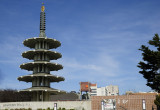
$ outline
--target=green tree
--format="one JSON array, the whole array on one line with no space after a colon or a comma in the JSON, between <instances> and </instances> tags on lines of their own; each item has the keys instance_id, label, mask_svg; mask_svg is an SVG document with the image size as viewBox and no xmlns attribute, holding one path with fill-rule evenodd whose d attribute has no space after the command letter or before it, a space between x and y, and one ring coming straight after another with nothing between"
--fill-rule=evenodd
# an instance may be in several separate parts
<instances>
[{"instance_id":1,"label":"green tree","mask_svg":"<svg viewBox=\"0 0 160 110\"><path fill-rule=\"evenodd\" d=\"M155 101L154 99L154 103L157 105L157 109L160 110L160 95L157 95Z\"/></svg>"},{"instance_id":2,"label":"green tree","mask_svg":"<svg viewBox=\"0 0 160 110\"><path fill-rule=\"evenodd\" d=\"M148 44L152 46L155 48L150 47L150 48L144 45L142 45L140 49L143 53L142 52L143 61L140 61L138 65L138 67L142 70L138 72L141 74L142 74L145 79L147 79L147 83L146 85L150 87L154 90L158 92L160 92L160 39L158 34L155 34L155 35L152 40L149 40ZM153 49L150 49L151 48Z\"/></svg>"},{"instance_id":3,"label":"green tree","mask_svg":"<svg viewBox=\"0 0 160 110\"><path fill-rule=\"evenodd\" d=\"M142 53L143 61L141 61L139 62L138 66L142 70L138 72L143 75L144 78L147 79L147 84L146 85L152 88L153 90L157 91L159 93L160 92L160 39L158 34L155 34L155 35L152 40L149 40L148 44L149 43L149 45L151 45L152 47L149 48L149 47L146 46L145 45L142 45L141 48L139 50L141 50L143 53ZM157 105L157 110L160 110L160 95L157 95L155 100L154 100L154 102ZM152 47L154 47L153 49ZM151 50L150 48L152 48Z\"/></svg>"}]
</instances>

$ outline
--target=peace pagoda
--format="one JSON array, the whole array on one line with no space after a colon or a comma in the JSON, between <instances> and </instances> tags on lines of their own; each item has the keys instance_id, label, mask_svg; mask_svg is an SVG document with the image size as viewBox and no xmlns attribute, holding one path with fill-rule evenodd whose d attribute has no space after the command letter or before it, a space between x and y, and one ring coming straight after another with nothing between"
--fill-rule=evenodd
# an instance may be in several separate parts
<instances>
[{"instance_id":1,"label":"peace pagoda","mask_svg":"<svg viewBox=\"0 0 160 110\"><path fill-rule=\"evenodd\" d=\"M59 53L55 51L49 50L51 49L55 49L60 46L61 46L61 43L55 39L49 38L46 36L45 31L45 7L43 3L42 5L40 15L40 32L39 37L35 37L27 39L23 41L24 46L31 48L32 50L26 51L22 53L22 57L27 59L32 60L32 62L26 63L21 64L20 67L22 69L30 71L33 71L32 74L27 75L18 77L19 82L20 81L31 82L33 87L22 90L20 90L20 92L25 91L31 92L32 94L32 101L49 101L50 99L50 95L51 93L56 94L62 92L64 92L57 89L51 88L50 85L51 82L58 82L66 80L62 77L55 75L53 75L49 72L53 71L57 71L64 68L63 67L61 64L50 62L52 60L56 60L62 57L63 56Z\"/></svg>"}]
</instances>

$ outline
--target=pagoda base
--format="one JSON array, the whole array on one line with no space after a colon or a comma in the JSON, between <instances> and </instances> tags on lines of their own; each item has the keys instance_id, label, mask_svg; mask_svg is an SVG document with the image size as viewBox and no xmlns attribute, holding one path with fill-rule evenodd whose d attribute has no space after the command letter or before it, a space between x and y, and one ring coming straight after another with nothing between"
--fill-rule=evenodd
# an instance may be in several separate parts
<instances>
[{"instance_id":1,"label":"pagoda base","mask_svg":"<svg viewBox=\"0 0 160 110\"><path fill-rule=\"evenodd\" d=\"M30 88L21 90L18 92L31 92L32 94L32 101L50 101L50 94L53 95L53 94L56 95L60 94L64 94L67 92L56 89L48 87L32 87Z\"/></svg>"}]
</instances>

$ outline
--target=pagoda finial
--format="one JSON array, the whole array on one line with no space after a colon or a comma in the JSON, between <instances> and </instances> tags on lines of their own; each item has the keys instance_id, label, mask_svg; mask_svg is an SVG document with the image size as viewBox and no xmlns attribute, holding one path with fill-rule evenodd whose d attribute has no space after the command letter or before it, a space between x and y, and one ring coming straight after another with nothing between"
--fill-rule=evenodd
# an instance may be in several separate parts
<instances>
[{"instance_id":1,"label":"pagoda finial","mask_svg":"<svg viewBox=\"0 0 160 110\"><path fill-rule=\"evenodd\" d=\"M45 9L44 3L42 3L40 17L40 32L39 37L46 37L45 30L45 11L44 13Z\"/></svg>"},{"instance_id":2,"label":"pagoda finial","mask_svg":"<svg viewBox=\"0 0 160 110\"><path fill-rule=\"evenodd\" d=\"M42 1L41 12L44 12L45 8L44 3Z\"/></svg>"}]
</instances>

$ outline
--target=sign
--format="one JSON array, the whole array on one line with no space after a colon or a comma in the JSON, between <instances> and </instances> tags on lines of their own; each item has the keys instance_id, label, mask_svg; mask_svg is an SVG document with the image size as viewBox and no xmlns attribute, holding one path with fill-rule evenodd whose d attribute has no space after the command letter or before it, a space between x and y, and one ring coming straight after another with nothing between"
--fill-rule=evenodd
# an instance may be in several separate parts
<instances>
[{"instance_id":1,"label":"sign","mask_svg":"<svg viewBox=\"0 0 160 110\"><path fill-rule=\"evenodd\" d=\"M102 110L115 110L116 106L115 105L115 99L105 99L101 102L104 102L102 108Z\"/></svg>"},{"instance_id":2,"label":"sign","mask_svg":"<svg viewBox=\"0 0 160 110\"><path fill-rule=\"evenodd\" d=\"M113 109L113 104L108 104L110 103L106 104L105 105L105 109Z\"/></svg>"}]
</instances>

